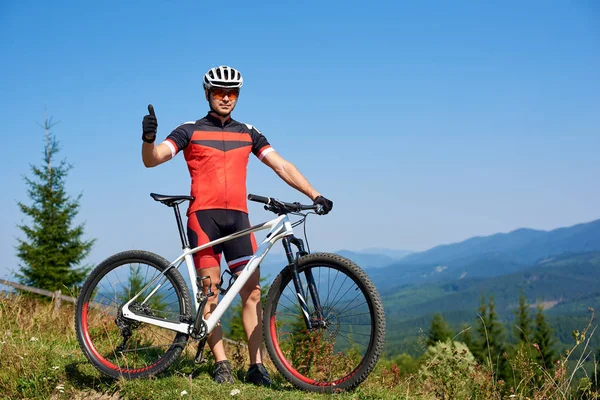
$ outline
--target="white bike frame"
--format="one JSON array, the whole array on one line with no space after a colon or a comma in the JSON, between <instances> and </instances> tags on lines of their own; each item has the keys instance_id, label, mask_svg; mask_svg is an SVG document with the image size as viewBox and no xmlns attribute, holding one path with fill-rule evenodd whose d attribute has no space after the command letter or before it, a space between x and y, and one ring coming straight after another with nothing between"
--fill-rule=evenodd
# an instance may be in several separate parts
<instances>
[{"instance_id":1,"label":"white bike frame","mask_svg":"<svg viewBox=\"0 0 600 400\"><path fill-rule=\"evenodd\" d=\"M245 284L274 244L283 237L294 234L288 216L284 214L274 219L210 242L192 249L185 247L183 253L177 259L170 263L169 267L150 282L137 294L122 307L123 316L129 319L154 325L190 335L194 322L185 322L175 323L133 313L129 308L130 304L137 300L139 296L158 281L158 283L149 294L141 303L145 305L166 281L165 274L172 268L179 268L182 263L186 263L194 302L195 316L198 312L200 305L198 301L197 273L192 255L209 247L258 231L270 229L266 237L228 290L208 319L201 318L206 323L207 334L211 333L226 310L231 304L234 298Z\"/></svg>"}]
</instances>

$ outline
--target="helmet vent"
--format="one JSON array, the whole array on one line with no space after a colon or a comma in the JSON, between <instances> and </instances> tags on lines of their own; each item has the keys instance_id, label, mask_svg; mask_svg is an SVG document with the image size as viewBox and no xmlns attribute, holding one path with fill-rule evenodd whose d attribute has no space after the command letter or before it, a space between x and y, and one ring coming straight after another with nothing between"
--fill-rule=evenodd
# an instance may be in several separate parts
<instances>
[{"instance_id":1,"label":"helmet vent","mask_svg":"<svg viewBox=\"0 0 600 400\"><path fill-rule=\"evenodd\" d=\"M230 88L235 88L240 89L243 84L242 74L237 70L228 66L223 65L218 67L212 68L204 75L204 88L208 90L213 87Z\"/></svg>"}]
</instances>

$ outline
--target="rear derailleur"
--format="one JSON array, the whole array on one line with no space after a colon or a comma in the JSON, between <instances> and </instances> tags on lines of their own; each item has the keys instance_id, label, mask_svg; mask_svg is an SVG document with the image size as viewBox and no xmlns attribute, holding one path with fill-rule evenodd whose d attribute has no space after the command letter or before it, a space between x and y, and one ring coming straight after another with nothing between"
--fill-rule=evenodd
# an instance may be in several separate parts
<instances>
[{"instance_id":1,"label":"rear derailleur","mask_svg":"<svg viewBox=\"0 0 600 400\"><path fill-rule=\"evenodd\" d=\"M125 350L127 342L132 335L133 330L137 329L141 325L141 321L135 321L128 318L124 317L121 306L118 311L118 315L115 321L116 326L120 329L123 340L116 348L117 351L122 352ZM153 314L149 306L145 304L140 304L134 301L130 306L131 311L137 314L142 314L152 316Z\"/></svg>"}]
</instances>

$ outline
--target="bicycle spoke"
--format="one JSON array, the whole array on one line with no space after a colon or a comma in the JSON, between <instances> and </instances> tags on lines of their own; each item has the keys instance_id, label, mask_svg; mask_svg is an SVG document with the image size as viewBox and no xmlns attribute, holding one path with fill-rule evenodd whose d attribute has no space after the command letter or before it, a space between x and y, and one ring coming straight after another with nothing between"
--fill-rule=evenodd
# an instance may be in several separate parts
<instances>
[{"instance_id":1,"label":"bicycle spoke","mask_svg":"<svg viewBox=\"0 0 600 400\"><path fill-rule=\"evenodd\" d=\"M336 293L333 297L333 299L331 302L333 308L339 301L340 300L336 301L337 297L337 296L344 285L344 284L347 279L347 275L346 277L345 275L344 280L340 286L339 287ZM349 289L345 292L347 293ZM344 296L340 297L343 298L343 297Z\"/></svg>"},{"instance_id":2,"label":"bicycle spoke","mask_svg":"<svg viewBox=\"0 0 600 400\"><path fill-rule=\"evenodd\" d=\"M340 312L340 314L342 314L352 302L362 294L358 293L350 302L349 301L346 305ZM351 310L361 305L359 303L359 305L350 309Z\"/></svg>"},{"instance_id":3,"label":"bicycle spoke","mask_svg":"<svg viewBox=\"0 0 600 400\"><path fill-rule=\"evenodd\" d=\"M116 374L151 374L153 368L159 368L158 364L170 354L179 354L184 346L172 347L181 338L185 344L186 336L151 323L132 320L123 316L120 309L125 303L129 303L129 312L159 321L170 321L179 323L183 318L188 318L183 313L182 302L183 290L175 287L171 279L159 269L142 261L121 263L109 268L94 284L93 288L88 290L88 311L84 326L86 336L77 338L94 349L92 358L99 358L98 365L107 367ZM175 359L169 358L168 364ZM155 283L147 285L156 279Z\"/></svg>"}]
</instances>

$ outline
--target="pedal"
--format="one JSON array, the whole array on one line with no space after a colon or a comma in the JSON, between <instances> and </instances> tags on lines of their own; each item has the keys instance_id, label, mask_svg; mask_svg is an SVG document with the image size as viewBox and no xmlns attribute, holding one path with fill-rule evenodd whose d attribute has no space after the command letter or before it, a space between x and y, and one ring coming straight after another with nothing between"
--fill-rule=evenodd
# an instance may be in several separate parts
<instances>
[{"instance_id":1,"label":"pedal","mask_svg":"<svg viewBox=\"0 0 600 400\"><path fill-rule=\"evenodd\" d=\"M233 275L230 271L226 269L222 274L220 279L221 283L215 285L220 294L223 296L227 293L237 278L237 275ZM226 286L222 283L225 281L225 276L226 272L230 276L228 282Z\"/></svg>"},{"instance_id":2,"label":"pedal","mask_svg":"<svg viewBox=\"0 0 600 400\"><path fill-rule=\"evenodd\" d=\"M210 277L211 276L203 276L197 278L198 296L204 295L208 298L214 296L215 292L212 292L212 281ZM204 291L202 281L206 280L207 278L208 280L208 290L207 294L202 292Z\"/></svg>"},{"instance_id":3,"label":"pedal","mask_svg":"<svg viewBox=\"0 0 600 400\"><path fill-rule=\"evenodd\" d=\"M198 346L196 355L194 359L194 363L197 364L201 364L206 363L206 358L205 360L203 356L203 352L206 342L207 338L205 337L198 342Z\"/></svg>"}]
</instances>

